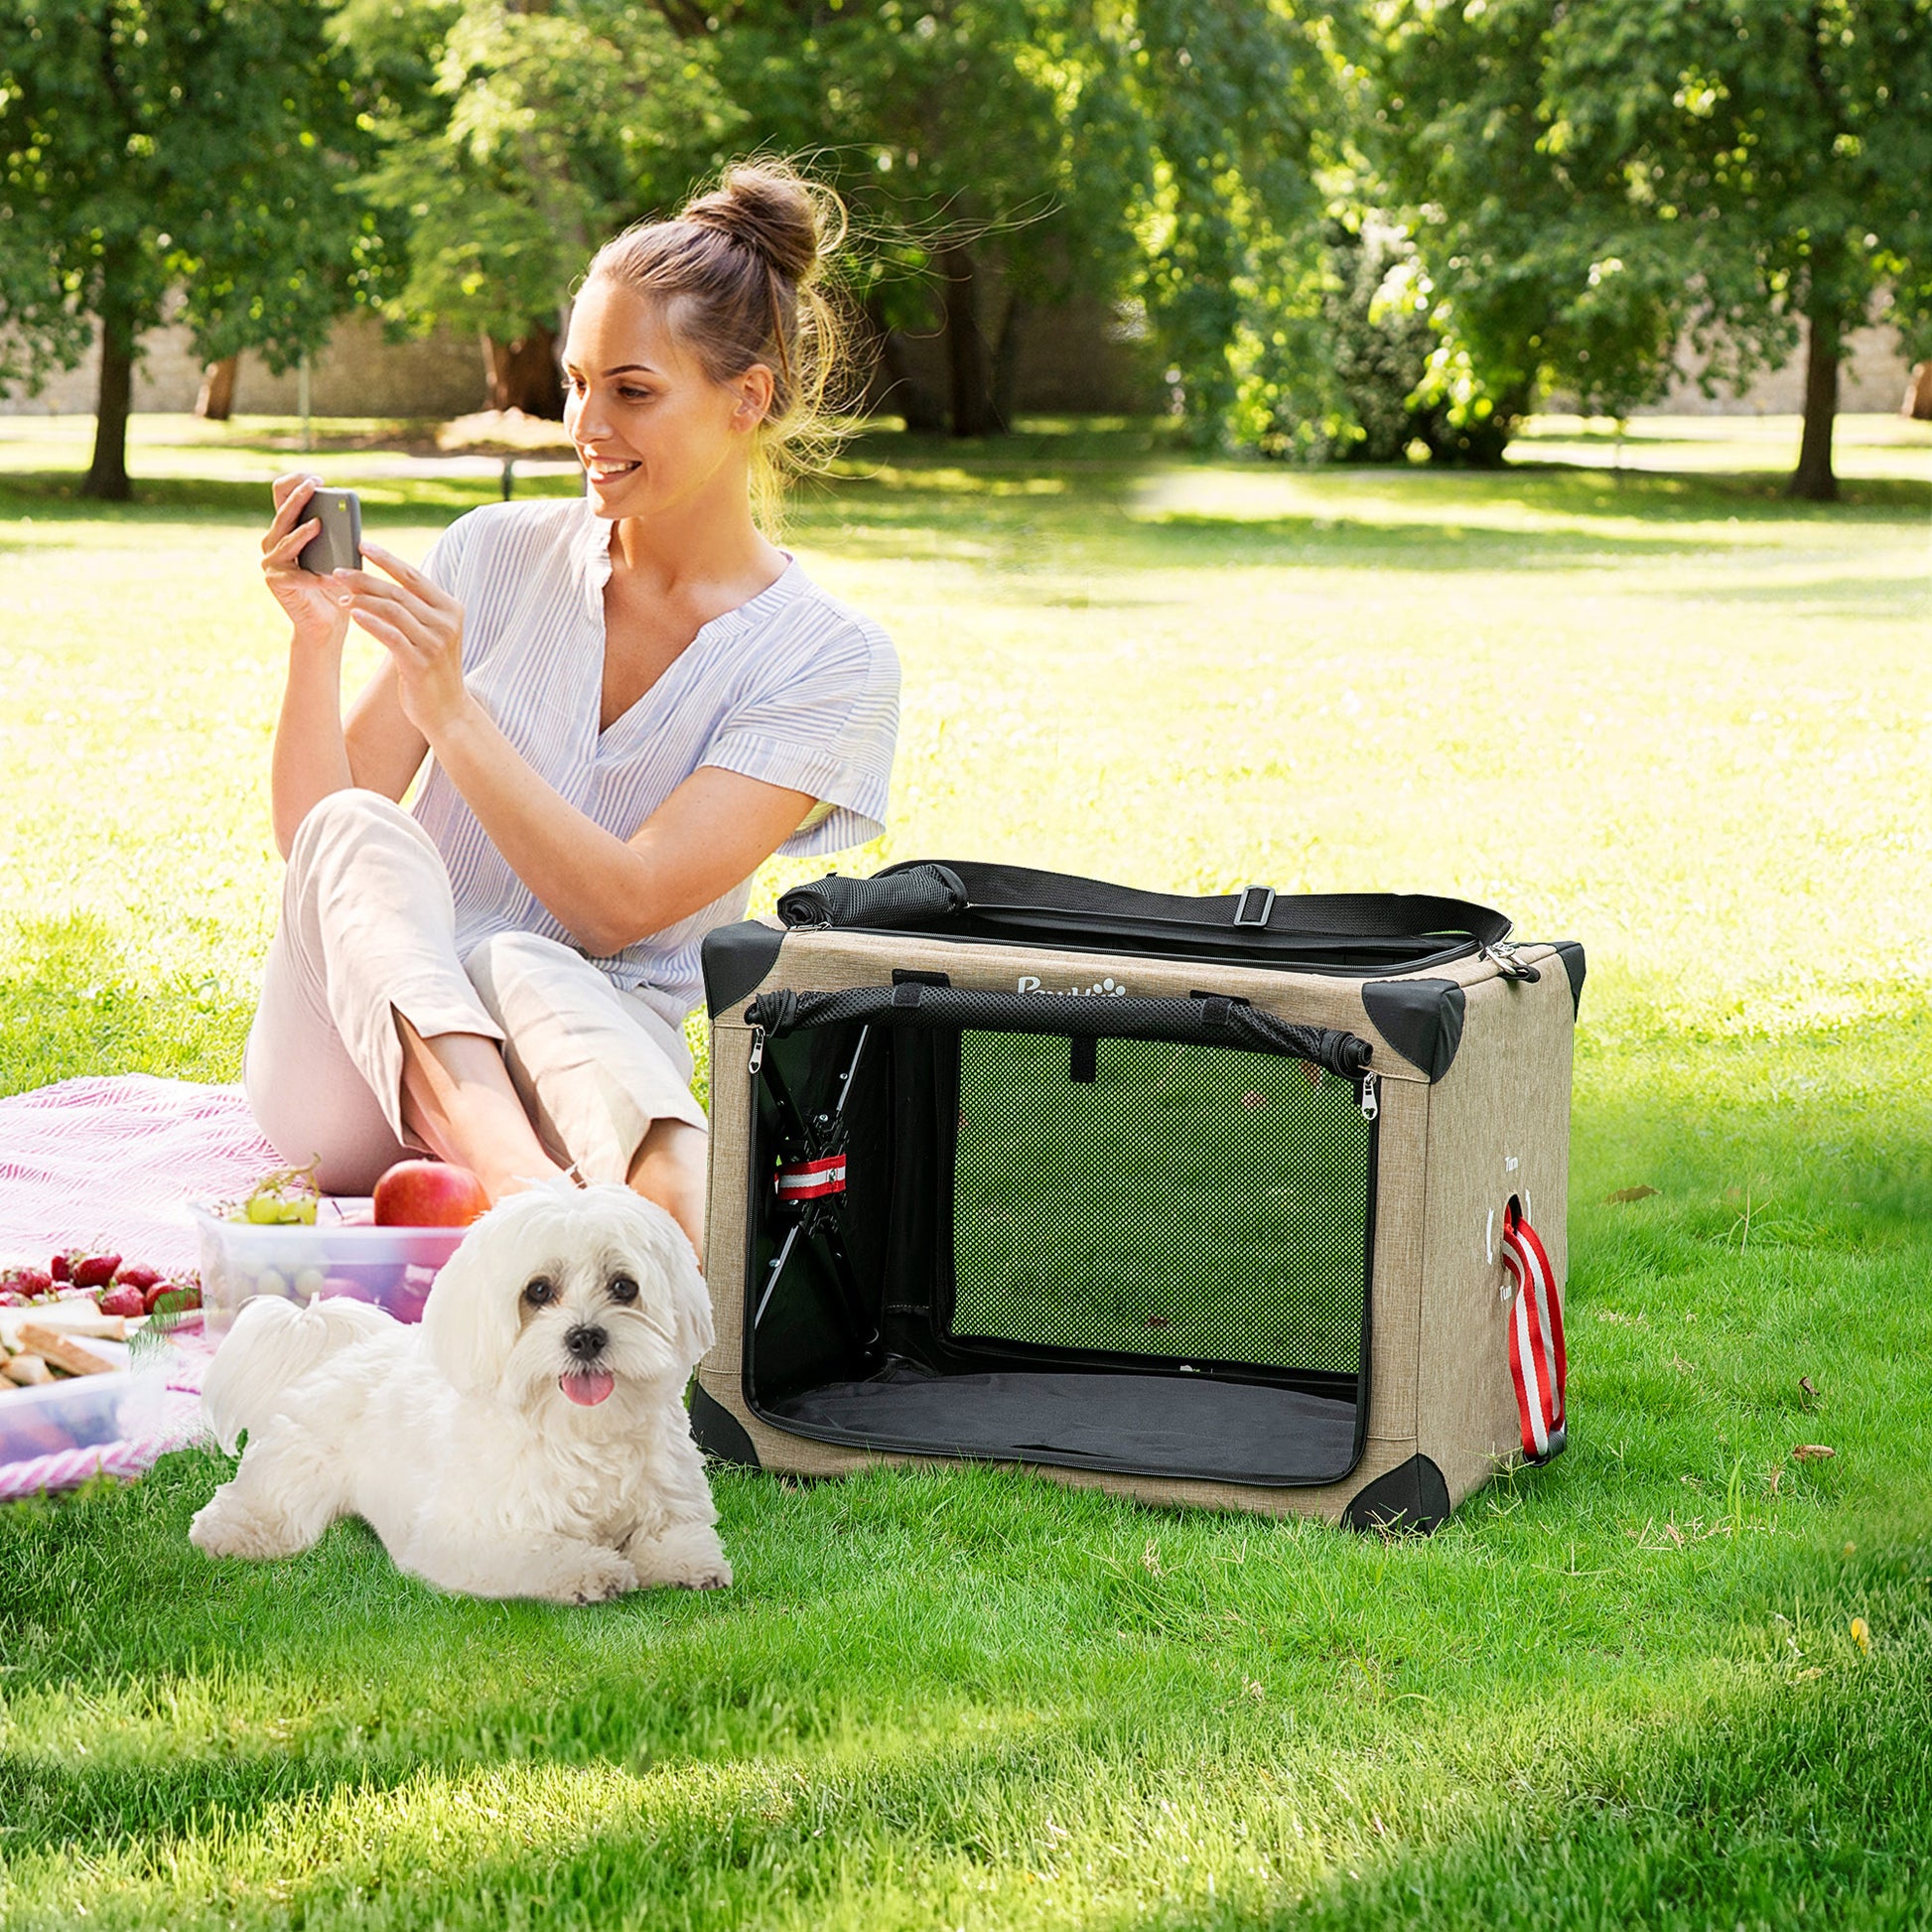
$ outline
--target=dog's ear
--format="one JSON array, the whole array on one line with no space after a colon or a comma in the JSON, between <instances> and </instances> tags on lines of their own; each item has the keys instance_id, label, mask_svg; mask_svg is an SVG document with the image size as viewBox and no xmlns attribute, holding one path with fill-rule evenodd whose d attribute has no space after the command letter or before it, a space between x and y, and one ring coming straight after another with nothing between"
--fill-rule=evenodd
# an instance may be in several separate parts
<instances>
[{"instance_id":1,"label":"dog's ear","mask_svg":"<svg viewBox=\"0 0 1932 1932\"><path fill-rule=\"evenodd\" d=\"M522 1283L513 1266L517 1248L493 1212L475 1224L437 1277L425 1305L421 1323L426 1357L461 1394L486 1394L497 1389L519 1332L517 1309Z\"/></svg>"},{"instance_id":2,"label":"dog's ear","mask_svg":"<svg viewBox=\"0 0 1932 1932\"><path fill-rule=\"evenodd\" d=\"M687 1370L694 1367L716 1340L710 1296L689 1239L666 1209L626 1188L611 1187L610 1198L631 1216L643 1256L668 1288L675 1350L679 1361Z\"/></svg>"},{"instance_id":3,"label":"dog's ear","mask_svg":"<svg viewBox=\"0 0 1932 1932\"><path fill-rule=\"evenodd\" d=\"M672 1224L666 1246L671 1251L667 1272L672 1282L677 1343L680 1359L692 1370L710 1350L716 1339L713 1310L708 1288L698 1266L696 1256L682 1230Z\"/></svg>"}]
</instances>

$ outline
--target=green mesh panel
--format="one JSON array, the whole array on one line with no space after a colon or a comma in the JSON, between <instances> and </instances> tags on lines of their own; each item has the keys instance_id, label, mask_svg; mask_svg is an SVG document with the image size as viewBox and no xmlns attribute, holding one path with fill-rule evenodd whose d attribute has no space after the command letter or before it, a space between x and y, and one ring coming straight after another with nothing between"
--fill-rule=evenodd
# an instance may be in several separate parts
<instances>
[{"instance_id":1,"label":"green mesh panel","mask_svg":"<svg viewBox=\"0 0 1932 1932\"><path fill-rule=\"evenodd\" d=\"M1359 1374L1363 1310L1370 1132L1350 1083L1275 1054L1190 1044L1099 1039L1093 1081L1074 1080L1065 1037L963 1032L954 1207L955 1336L1046 1346Z\"/></svg>"}]
</instances>

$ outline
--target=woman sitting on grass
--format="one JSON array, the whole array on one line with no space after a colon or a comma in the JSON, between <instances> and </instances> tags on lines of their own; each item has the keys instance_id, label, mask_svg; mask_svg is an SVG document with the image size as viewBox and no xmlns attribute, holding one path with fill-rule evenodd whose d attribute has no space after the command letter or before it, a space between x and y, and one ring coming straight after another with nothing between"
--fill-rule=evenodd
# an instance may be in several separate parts
<instances>
[{"instance_id":1,"label":"woman sitting on grass","mask_svg":"<svg viewBox=\"0 0 1932 1932\"><path fill-rule=\"evenodd\" d=\"M881 833L897 721L897 659L884 631L827 597L758 526L785 444L816 427L838 345L830 309L812 286L825 244L815 196L787 169L737 166L675 219L634 227L599 251L573 309L565 348L566 422L588 475L584 498L483 507L456 520L419 570L369 543L370 570L305 574L296 559L320 524L298 520L318 479L284 476L263 549L265 578L295 627L271 769L274 829L289 871L242 1078L258 1123L286 1161L317 1157L326 1191L365 1193L388 1165L424 1150L477 1171L492 1198L571 1168L586 1181L622 1180L671 1211L702 1256L706 1138L681 1023L700 998L699 946L705 931L743 916L754 872L773 853L828 854ZM340 666L351 619L386 649L387 659L343 718ZM408 812L398 803L428 757L428 773Z\"/></svg>"}]
</instances>

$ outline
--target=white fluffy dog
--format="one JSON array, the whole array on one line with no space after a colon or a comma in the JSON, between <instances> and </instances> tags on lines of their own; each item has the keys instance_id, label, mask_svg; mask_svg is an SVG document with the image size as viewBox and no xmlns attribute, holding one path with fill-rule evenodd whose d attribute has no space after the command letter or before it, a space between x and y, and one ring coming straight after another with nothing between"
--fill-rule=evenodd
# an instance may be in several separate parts
<instances>
[{"instance_id":1,"label":"white fluffy dog","mask_svg":"<svg viewBox=\"0 0 1932 1932\"><path fill-rule=\"evenodd\" d=\"M622 1185L561 1185L514 1194L478 1221L436 1280L418 1328L352 1299L328 1299L303 1308L272 1297L246 1302L206 1378L204 1417L230 1453L244 1429L249 1439L238 1471L194 1518L191 1539L211 1556L277 1558L310 1548L339 1515L366 1518L398 1566L444 1588L483 1596L532 1596L582 1604L652 1585L716 1587L732 1581L705 1475L681 1397L691 1371L714 1337L709 1300L688 1242L669 1215Z\"/></svg>"}]
</instances>

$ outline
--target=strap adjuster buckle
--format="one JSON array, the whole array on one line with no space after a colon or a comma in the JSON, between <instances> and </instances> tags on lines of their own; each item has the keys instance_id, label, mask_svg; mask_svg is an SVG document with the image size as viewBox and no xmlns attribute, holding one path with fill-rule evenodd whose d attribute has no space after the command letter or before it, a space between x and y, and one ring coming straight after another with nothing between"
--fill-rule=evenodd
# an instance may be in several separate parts
<instances>
[{"instance_id":1,"label":"strap adjuster buckle","mask_svg":"<svg viewBox=\"0 0 1932 1932\"><path fill-rule=\"evenodd\" d=\"M1258 885L1250 885L1242 889L1233 917L1234 926L1266 928L1276 899L1276 892L1271 888Z\"/></svg>"}]
</instances>

